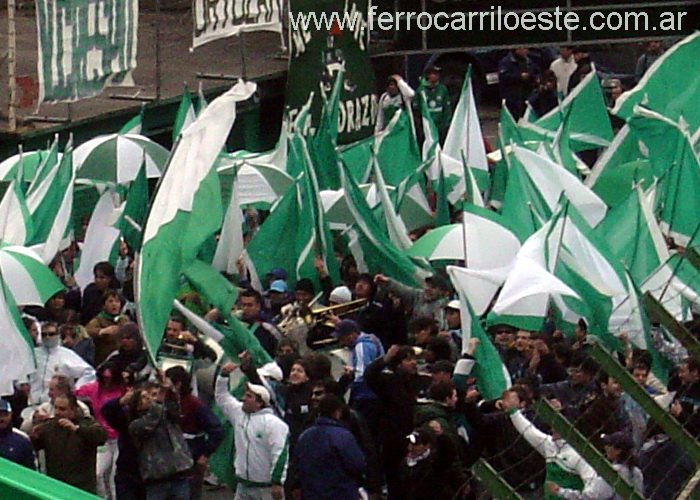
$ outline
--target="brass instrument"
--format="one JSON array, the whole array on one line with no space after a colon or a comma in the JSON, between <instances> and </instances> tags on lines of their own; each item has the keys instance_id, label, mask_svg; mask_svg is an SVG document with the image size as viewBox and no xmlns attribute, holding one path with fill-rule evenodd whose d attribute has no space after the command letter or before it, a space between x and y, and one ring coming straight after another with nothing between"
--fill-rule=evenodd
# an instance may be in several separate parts
<instances>
[{"instance_id":1,"label":"brass instrument","mask_svg":"<svg viewBox=\"0 0 700 500\"><path fill-rule=\"evenodd\" d=\"M324 323L328 323L329 316L336 316L341 317L355 312L364 307L366 303L366 299L357 299L352 301L316 309L311 311L312 321L313 324ZM334 326L331 322L328 326Z\"/></svg>"}]
</instances>

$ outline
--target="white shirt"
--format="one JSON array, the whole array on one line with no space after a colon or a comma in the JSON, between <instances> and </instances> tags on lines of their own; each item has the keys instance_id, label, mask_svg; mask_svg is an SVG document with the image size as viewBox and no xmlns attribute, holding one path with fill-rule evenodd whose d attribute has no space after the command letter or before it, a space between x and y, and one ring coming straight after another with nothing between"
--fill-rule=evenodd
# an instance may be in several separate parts
<instances>
[{"instance_id":1,"label":"white shirt","mask_svg":"<svg viewBox=\"0 0 700 500\"><path fill-rule=\"evenodd\" d=\"M73 351L63 346L48 348L44 345L35 349L35 354L37 370L30 375L31 401L32 405L37 405L49 401L48 393L49 383L53 375L64 375L75 381L75 388L96 380L95 369Z\"/></svg>"},{"instance_id":2,"label":"white shirt","mask_svg":"<svg viewBox=\"0 0 700 500\"><path fill-rule=\"evenodd\" d=\"M568 92L568 86L570 77L575 72L577 65L572 55L567 59L563 59L561 56L551 63L550 70L555 74L557 81L557 90L564 97Z\"/></svg>"}]
</instances>

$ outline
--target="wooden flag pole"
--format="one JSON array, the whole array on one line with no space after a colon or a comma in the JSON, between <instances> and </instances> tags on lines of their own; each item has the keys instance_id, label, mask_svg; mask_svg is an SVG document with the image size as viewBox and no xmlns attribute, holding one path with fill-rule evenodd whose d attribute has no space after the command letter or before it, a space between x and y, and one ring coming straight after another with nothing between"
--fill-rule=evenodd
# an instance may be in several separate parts
<instances>
[{"instance_id":1,"label":"wooden flag pole","mask_svg":"<svg viewBox=\"0 0 700 500\"><path fill-rule=\"evenodd\" d=\"M9 98L8 123L10 132L15 132L17 128L16 109L17 111L16 72L16 35L15 12L15 0L8 0L8 78Z\"/></svg>"}]
</instances>

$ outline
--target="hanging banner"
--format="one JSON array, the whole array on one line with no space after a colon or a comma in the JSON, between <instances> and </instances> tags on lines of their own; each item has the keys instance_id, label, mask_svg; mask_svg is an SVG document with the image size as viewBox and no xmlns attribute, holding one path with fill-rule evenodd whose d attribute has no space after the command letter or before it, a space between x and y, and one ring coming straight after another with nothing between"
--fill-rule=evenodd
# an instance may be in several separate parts
<instances>
[{"instance_id":1,"label":"hanging banner","mask_svg":"<svg viewBox=\"0 0 700 500\"><path fill-rule=\"evenodd\" d=\"M138 20L138 0L36 0L36 8L38 39L39 102L71 101L98 95L105 85L133 85L131 74L136 67Z\"/></svg>"},{"instance_id":2,"label":"hanging banner","mask_svg":"<svg viewBox=\"0 0 700 500\"><path fill-rule=\"evenodd\" d=\"M282 32L282 0L194 0L194 25L193 48L197 47L214 40L240 34L241 32L266 31Z\"/></svg>"},{"instance_id":3,"label":"hanging banner","mask_svg":"<svg viewBox=\"0 0 700 500\"><path fill-rule=\"evenodd\" d=\"M308 99L310 93L315 92L312 107L312 127L316 127L320 118L322 105L322 95L330 95L336 72L345 65L345 78L341 95L338 125L338 144L344 144L356 141L373 134L377 105L374 76L368 53L368 25L367 20L368 0L289 0L289 13L290 60L286 90L286 106L291 122Z\"/></svg>"}]
</instances>

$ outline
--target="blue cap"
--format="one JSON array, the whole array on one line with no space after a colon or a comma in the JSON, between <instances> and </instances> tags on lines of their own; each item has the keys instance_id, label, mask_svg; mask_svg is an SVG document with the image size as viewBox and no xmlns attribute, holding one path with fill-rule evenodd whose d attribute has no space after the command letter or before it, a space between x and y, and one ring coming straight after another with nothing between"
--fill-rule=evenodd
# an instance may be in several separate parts
<instances>
[{"instance_id":1,"label":"blue cap","mask_svg":"<svg viewBox=\"0 0 700 500\"><path fill-rule=\"evenodd\" d=\"M270 284L269 291L269 292L286 293L288 292L288 287L286 283L286 282L281 279L279 279L274 281Z\"/></svg>"},{"instance_id":2,"label":"blue cap","mask_svg":"<svg viewBox=\"0 0 700 500\"><path fill-rule=\"evenodd\" d=\"M0 399L0 412L12 412L12 408L10 402L3 400Z\"/></svg>"},{"instance_id":3,"label":"blue cap","mask_svg":"<svg viewBox=\"0 0 700 500\"><path fill-rule=\"evenodd\" d=\"M357 322L349 319L344 319L339 322L336 327L334 331L334 336L339 337L350 334L355 332L360 333L360 328Z\"/></svg>"}]
</instances>

